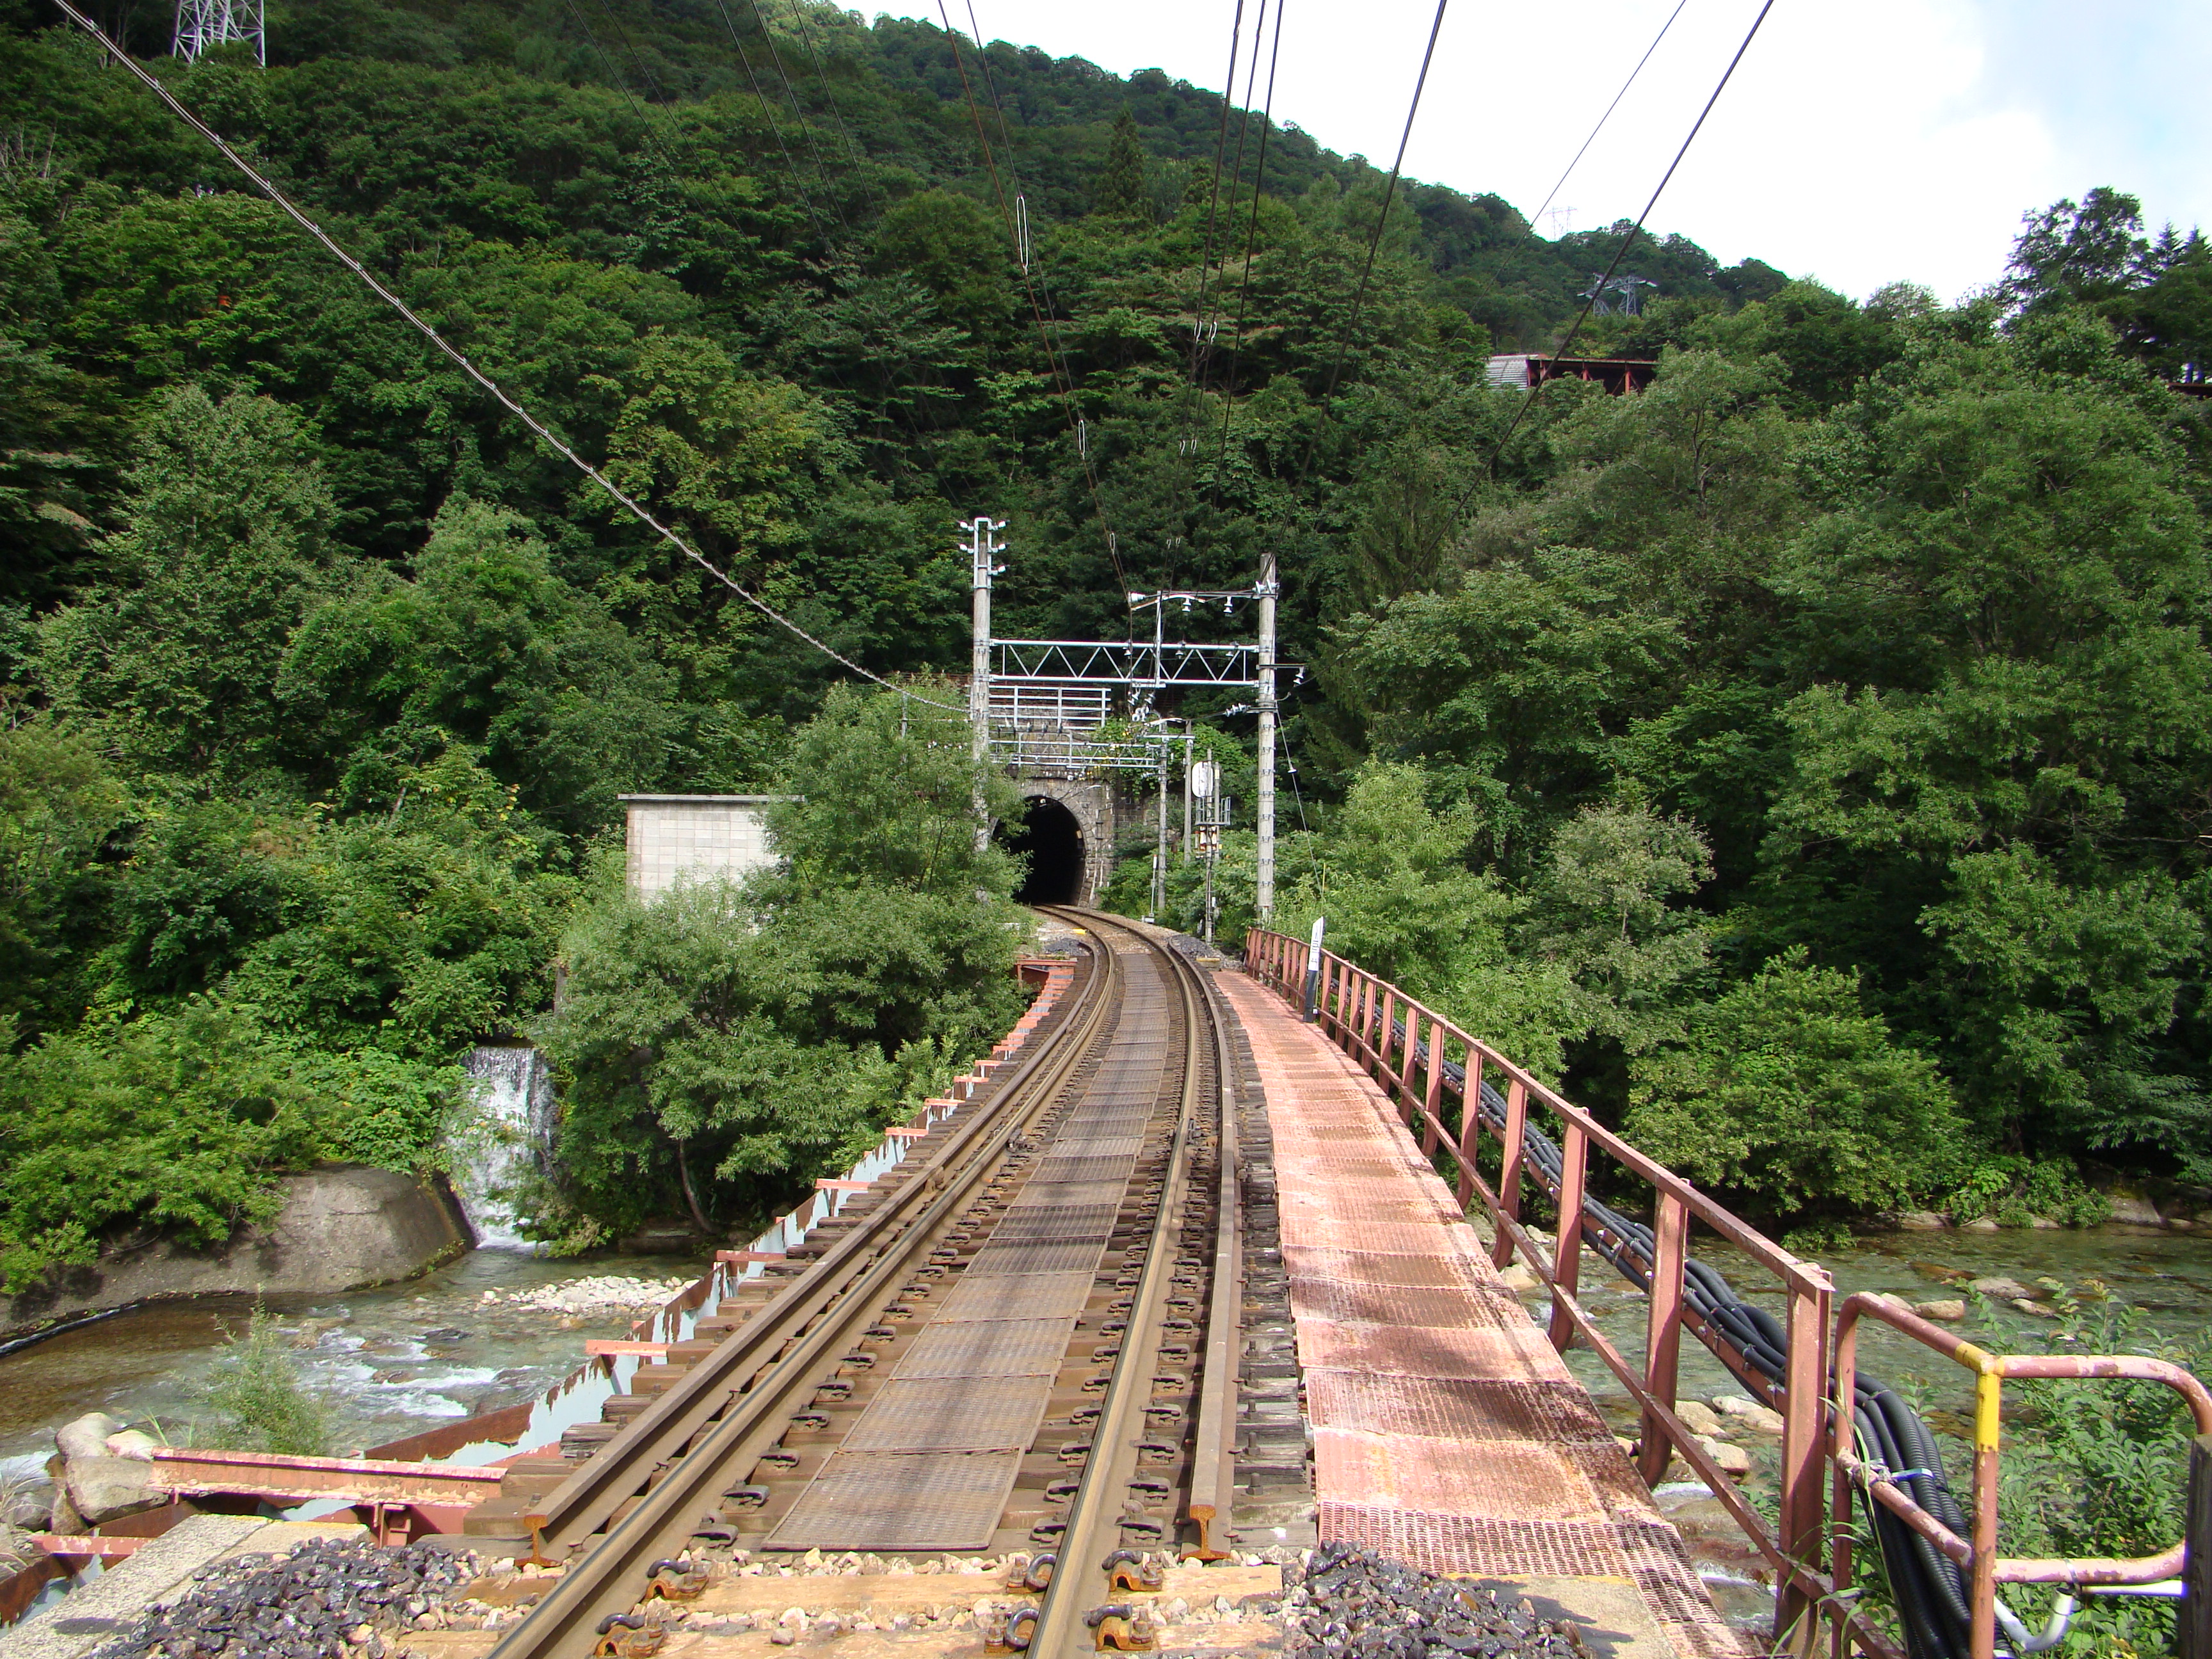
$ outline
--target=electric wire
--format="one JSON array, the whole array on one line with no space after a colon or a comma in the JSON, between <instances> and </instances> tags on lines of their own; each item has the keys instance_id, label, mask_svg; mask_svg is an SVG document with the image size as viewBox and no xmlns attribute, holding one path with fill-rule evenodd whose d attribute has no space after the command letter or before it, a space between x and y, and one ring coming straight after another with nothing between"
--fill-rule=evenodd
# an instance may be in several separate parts
<instances>
[{"instance_id":1,"label":"electric wire","mask_svg":"<svg viewBox=\"0 0 2212 1659\"><path fill-rule=\"evenodd\" d=\"M1237 393L1237 373L1247 313L1269 133L1272 125L1272 100L1275 84L1283 14L1288 0L1276 0L1274 33L1270 51L1270 69L1262 113L1262 124L1235 325L1224 384L1224 404L1220 448L1216 462L1215 494L1218 502L1223 470L1225 465ZM1254 62L1256 70L1257 42L1255 31Z\"/></svg>"},{"instance_id":2,"label":"electric wire","mask_svg":"<svg viewBox=\"0 0 2212 1659\"><path fill-rule=\"evenodd\" d=\"M1024 267L1021 273L1024 289L1047 354L1072 440L1075 442L1092 504L1121 592L1128 592L1128 579L1118 551L1118 546L1083 436L1083 428L1074 407L1073 380L1064 368L1030 271ZM981 149L1011 241L1018 238L1016 222L995 156L989 143L956 29L951 25L945 0L938 0L938 6Z\"/></svg>"},{"instance_id":3,"label":"electric wire","mask_svg":"<svg viewBox=\"0 0 2212 1659\"><path fill-rule=\"evenodd\" d=\"M1241 191L1243 158L1249 135L1251 95L1256 81L1258 61L1267 26L1269 0L1261 0L1255 27L1244 98L1239 108L1237 143L1230 171L1229 205L1226 216L1231 237ZM1233 67L1227 95L1233 98L1235 93ZM1225 284L1226 276L1224 255L1223 275ZM1212 354L1209 351L1207 360L1210 365Z\"/></svg>"},{"instance_id":4,"label":"electric wire","mask_svg":"<svg viewBox=\"0 0 2212 1659\"><path fill-rule=\"evenodd\" d=\"M71 0L53 0L57 6L105 52L158 98L173 115L208 142L229 164L441 354L538 437L644 526L765 617L849 671L874 684L939 709L965 715L964 706L939 702L899 686L858 664L772 607L711 562L562 440L385 285L274 184L177 99L167 86L124 51Z\"/></svg>"},{"instance_id":5,"label":"electric wire","mask_svg":"<svg viewBox=\"0 0 2212 1659\"><path fill-rule=\"evenodd\" d=\"M1539 398L1559 362L1568 354L1598 301L1643 230L1645 223L1739 65L1775 2L1765 0L1638 218L1624 238L1603 275L1595 285L1570 331L1520 404L1506 430L1493 449L1487 476L1495 478L1506 444ZM1472 483L1461 499L1460 510L1463 510L1475 487Z\"/></svg>"},{"instance_id":6,"label":"electric wire","mask_svg":"<svg viewBox=\"0 0 2212 1659\"><path fill-rule=\"evenodd\" d=\"M1438 0L1401 136L1364 260L1361 277L1346 331L1323 392L1323 404L1333 396L1358 326L1390 209L1449 0Z\"/></svg>"},{"instance_id":7,"label":"electric wire","mask_svg":"<svg viewBox=\"0 0 2212 1659\"><path fill-rule=\"evenodd\" d=\"M808 120L777 49L759 0L748 0L768 52L769 61L781 85L793 116L805 138L826 198L842 226L849 233L851 227L837 197L811 123Z\"/></svg>"},{"instance_id":8,"label":"electric wire","mask_svg":"<svg viewBox=\"0 0 2212 1659\"><path fill-rule=\"evenodd\" d=\"M1206 338L1206 322L1223 163L1226 155L1226 140L1230 115L1234 101L1235 69L1239 48L1244 0L1236 0L1229 55L1212 179L1206 234L1202 246L1200 289L1194 314L1191 368L1193 383L1203 392L1201 365L1210 343Z\"/></svg>"},{"instance_id":9,"label":"electric wire","mask_svg":"<svg viewBox=\"0 0 2212 1659\"><path fill-rule=\"evenodd\" d=\"M1535 222L1542 216L1607 122L1689 1L1679 0L1583 143L1528 221L1533 235Z\"/></svg>"},{"instance_id":10,"label":"electric wire","mask_svg":"<svg viewBox=\"0 0 2212 1659\"><path fill-rule=\"evenodd\" d=\"M806 23L805 11L808 0L792 0L793 16L811 57L833 121L842 137L854 170L856 179L866 193L872 196L876 192L866 173L860 152L842 117L821 54L814 44L812 33Z\"/></svg>"},{"instance_id":11,"label":"electric wire","mask_svg":"<svg viewBox=\"0 0 2212 1659\"><path fill-rule=\"evenodd\" d=\"M817 234L826 237L826 230L821 217L804 182L755 69L730 16L725 0L716 0L716 4L749 82L795 188Z\"/></svg>"},{"instance_id":12,"label":"electric wire","mask_svg":"<svg viewBox=\"0 0 2212 1659\"><path fill-rule=\"evenodd\" d=\"M610 0L599 0L600 6L612 25L625 50L643 77L656 102L665 104L671 101L634 44Z\"/></svg>"}]
</instances>

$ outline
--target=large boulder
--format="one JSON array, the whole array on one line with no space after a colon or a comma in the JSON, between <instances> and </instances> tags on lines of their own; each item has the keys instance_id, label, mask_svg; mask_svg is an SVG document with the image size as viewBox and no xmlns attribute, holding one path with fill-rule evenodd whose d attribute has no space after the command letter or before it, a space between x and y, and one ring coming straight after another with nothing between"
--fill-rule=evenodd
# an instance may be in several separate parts
<instances>
[{"instance_id":1,"label":"large boulder","mask_svg":"<svg viewBox=\"0 0 2212 1659\"><path fill-rule=\"evenodd\" d=\"M95 1456L64 1459L63 1481L71 1505L86 1522L96 1525L165 1502L165 1494L155 1488L153 1468L149 1462L102 1454Z\"/></svg>"}]
</instances>

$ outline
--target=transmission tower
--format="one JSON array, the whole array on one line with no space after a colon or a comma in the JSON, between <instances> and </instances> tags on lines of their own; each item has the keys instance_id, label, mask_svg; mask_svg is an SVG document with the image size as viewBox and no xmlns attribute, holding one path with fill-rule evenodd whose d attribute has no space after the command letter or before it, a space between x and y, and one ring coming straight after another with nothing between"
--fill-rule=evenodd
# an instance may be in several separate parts
<instances>
[{"instance_id":1,"label":"transmission tower","mask_svg":"<svg viewBox=\"0 0 2212 1659\"><path fill-rule=\"evenodd\" d=\"M173 56L196 62L210 48L231 42L250 42L258 64L266 66L264 0L177 0Z\"/></svg>"}]
</instances>

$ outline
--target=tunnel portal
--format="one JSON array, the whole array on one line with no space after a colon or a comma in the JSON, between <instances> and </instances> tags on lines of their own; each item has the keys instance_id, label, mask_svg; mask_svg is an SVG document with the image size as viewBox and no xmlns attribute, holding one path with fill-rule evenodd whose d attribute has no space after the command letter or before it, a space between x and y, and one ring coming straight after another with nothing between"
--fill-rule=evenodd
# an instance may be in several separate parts
<instances>
[{"instance_id":1,"label":"tunnel portal","mask_svg":"<svg viewBox=\"0 0 2212 1659\"><path fill-rule=\"evenodd\" d=\"M1015 896L1018 902L1028 903L1073 903L1080 899L1085 862L1083 831L1075 814L1057 800L1042 795L1027 799L1025 817L1019 825L1002 825L1000 836L1010 852L1029 858L1029 871Z\"/></svg>"}]
</instances>

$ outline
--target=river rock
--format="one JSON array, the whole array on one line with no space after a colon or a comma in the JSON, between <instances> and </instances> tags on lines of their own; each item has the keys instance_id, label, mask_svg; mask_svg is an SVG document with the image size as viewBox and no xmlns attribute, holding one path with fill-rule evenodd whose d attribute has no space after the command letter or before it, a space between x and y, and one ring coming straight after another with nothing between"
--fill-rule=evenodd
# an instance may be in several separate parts
<instances>
[{"instance_id":1,"label":"river rock","mask_svg":"<svg viewBox=\"0 0 2212 1659\"><path fill-rule=\"evenodd\" d=\"M105 1445L106 1452L114 1456L143 1462L150 1462L161 1443L142 1431L127 1429L108 1437Z\"/></svg>"},{"instance_id":2,"label":"river rock","mask_svg":"<svg viewBox=\"0 0 2212 1659\"><path fill-rule=\"evenodd\" d=\"M1937 1212L1930 1211L1905 1211L1899 1215L1897 1224L1901 1231L1939 1231L1947 1228L1948 1224L1945 1217Z\"/></svg>"},{"instance_id":3,"label":"river rock","mask_svg":"<svg viewBox=\"0 0 2212 1659\"><path fill-rule=\"evenodd\" d=\"M27 1483L0 1496L0 1522L33 1531L50 1529L54 1490L49 1483Z\"/></svg>"},{"instance_id":4,"label":"river rock","mask_svg":"<svg viewBox=\"0 0 2212 1659\"><path fill-rule=\"evenodd\" d=\"M246 1291L265 1295L330 1294L402 1280L466 1252L473 1239L465 1219L442 1180L423 1181L391 1170L344 1164L278 1179L279 1212L267 1228L241 1227L223 1246L196 1250L151 1236L120 1243L89 1266L56 1267L29 1288L0 1303L0 1335L139 1302L184 1296Z\"/></svg>"},{"instance_id":5,"label":"river rock","mask_svg":"<svg viewBox=\"0 0 2212 1659\"><path fill-rule=\"evenodd\" d=\"M1734 1480L1743 1480L1751 1472L1750 1455L1741 1447L1704 1435L1693 1437L1697 1445L1722 1472Z\"/></svg>"},{"instance_id":6,"label":"river rock","mask_svg":"<svg viewBox=\"0 0 2212 1659\"><path fill-rule=\"evenodd\" d=\"M1540 1282L1535 1274L1523 1264L1516 1261L1501 1270L1500 1278L1505 1287L1517 1293L1538 1289Z\"/></svg>"},{"instance_id":7,"label":"river rock","mask_svg":"<svg viewBox=\"0 0 2212 1659\"><path fill-rule=\"evenodd\" d=\"M1761 1433L1778 1435L1784 1432L1784 1420L1779 1413L1746 1396L1730 1395L1716 1397L1713 1401L1715 1408L1745 1426Z\"/></svg>"},{"instance_id":8,"label":"river rock","mask_svg":"<svg viewBox=\"0 0 2212 1659\"><path fill-rule=\"evenodd\" d=\"M92 1412L71 1420L56 1431L55 1443L64 1460L107 1455L109 1437L124 1431L126 1425L104 1413Z\"/></svg>"},{"instance_id":9,"label":"river rock","mask_svg":"<svg viewBox=\"0 0 2212 1659\"><path fill-rule=\"evenodd\" d=\"M2008 1304L2018 1311L2039 1318L2054 1319L2059 1317L2057 1311L2027 1297L2012 1298Z\"/></svg>"},{"instance_id":10,"label":"river rock","mask_svg":"<svg viewBox=\"0 0 2212 1659\"><path fill-rule=\"evenodd\" d=\"M2112 1223L2156 1227L2163 1225L2162 1219L2155 1206L2148 1200L2137 1194L2116 1191L2106 1195L2110 1207L2109 1218Z\"/></svg>"},{"instance_id":11,"label":"river rock","mask_svg":"<svg viewBox=\"0 0 2212 1659\"><path fill-rule=\"evenodd\" d=\"M1717 1436L1727 1432L1719 1416L1711 1409L1701 1402L1693 1399L1680 1401L1675 1407L1676 1414L1693 1435L1706 1437Z\"/></svg>"},{"instance_id":12,"label":"river rock","mask_svg":"<svg viewBox=\"0 0 2212 1659\"><path fill-rule=\"evenodd\" d=\"M1988 1276L1972 1279L1967 1287L1977 1292L1996 1300L2033 1299L2036 1292L2028 1286L2012 1278L2002 1276Z\"/></svg>"},{"instance_id":13,"label":"river rock","mask_svg":"<svg viewBox=\"0 0 2212 1659\"><path fill-rule=\"evenodd\" d=\"M1914 1304L1912 1311L1923 1319L1942 1322L1956 1322L1964 1320L1966 1316L1966 1304L1961 1298L1944 1298Z\"/></svg>"},{"instance_id":14,"label":"river rock","mask_svg":"<svg viewBox=\"0 0 2212 1659\"><path fill-rule=\"evenodd\" d=\"M94 1456L65 1458L62 1480L71 1506L84 1521L95 1525L161 1504L165 1496L155 1488L152 1469L145 1461L114 1456L103 1452Z\"/></svg>"},{"instance_id":15,"label":"river rock","mask_svg":"<svg viewBox=\"0 0 2212 1659\"><path fill-rule=\"evenodd\" d=\"M2030 1222L2031 1228L2036 1230L2059 1230L2063 1228L2063 1224L2051 1218L2041 1216L2033 1217Z\"/></svg>"},{"instance_id":16,"label":"river rock","mask_svg":"<svg viewBox=\"0 0 2212 1659\"><path fill-rule=\"evenodd\" d=\"M1980 1217L1963 1224L1962 1231L1992 1233L2000 1231L2000 1224L1991 1218Z\"/></svg>"}]
</instances>

